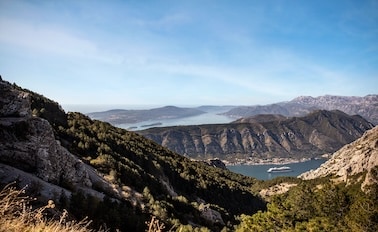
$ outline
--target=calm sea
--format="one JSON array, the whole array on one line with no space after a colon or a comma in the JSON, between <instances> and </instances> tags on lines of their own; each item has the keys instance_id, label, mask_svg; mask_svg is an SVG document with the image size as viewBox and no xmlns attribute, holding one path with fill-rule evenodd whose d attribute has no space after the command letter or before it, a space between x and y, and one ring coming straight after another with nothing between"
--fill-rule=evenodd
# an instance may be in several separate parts
<instances>
[{"instance_id":1,"label":"calm sea","mask_svg":"<svg viewBox=\"0 0 378 232\"><path fill-rule=\"evenodd\" d=\"M218 114L226 111L212 111L200 115L182 118L176 119L168 119L152 120L135 123L121 124L115 125L115 126L129 130L140 130L147 129L151 127L165 127L169 126L190 125L213 124L229 123L237 119L232 118L222 115ZM93 112L105 111L113 109L147 109L156 108L162 106L148 106L144 105L140 106L136 105L63 105L64 111L75 111L80 112L85 114Z\"/></svg>"},{"instance_id":2,"label":"calm sea","mask_svg":"<svg viewBox=\"0 0 378 232\"><path fill-rule=\"evenodd\" d=\"M136 123L126 124L122 124L116 125L119 127L130 130L141 130L146 129L152 127L162 127L175 126L194 125L211 124L215 124L228 123L235 120L235 118L230 118L226 116L222 115L218 115L217 112L209 112L199 115L195 116L176 119L154 120L145 121ZM153 126L148 126L148 125L152 125Z\"/></svg>"},{"instance_id":3,"label":"calm sea","mask_svg":"<svg viewBox=\"0 0 378 232\"><path fill-rule=\"evenodd\" d=\"M262 180L267 180L272 179L279 176L292 176L296 177L302 173L317 168L327 160L325 159L317 159L315 160L311 160L303 162L280 165L267 164L261 165L241 165L227 166L228 169L233 172L242 174L246 176L250 176ZM267 170L272 167L281 167L284 166L289 166L292 170L291 172L277 173L268 173Z\"/></svg>"}]
</instances>

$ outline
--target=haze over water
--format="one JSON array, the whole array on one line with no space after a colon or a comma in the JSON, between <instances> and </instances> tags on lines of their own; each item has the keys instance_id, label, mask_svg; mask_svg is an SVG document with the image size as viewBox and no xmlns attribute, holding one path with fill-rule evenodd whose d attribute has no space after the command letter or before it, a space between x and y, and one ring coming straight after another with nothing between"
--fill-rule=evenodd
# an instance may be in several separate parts
<instances>
[{"instance_id":1,"label":"haze over water","mask_svg":"<svg viewBox=\"0 0 378 232\"><path fill-rule=\"evenodd\" d=\"M79 112L85 114L95 112L107 111L110 110L117 109L134 110L149 109L161 107L162 106L156 105L137 105L117 104L62 104L63 109L67 112Z\"/></svg>"},{"instance_id":2,"label":"haze over water","mask_svg":"<svg viewBox=\"0 0 378 232\"><path fill-rule=\"evenodd\" d=\"M159 127L178 126L193 125L212 124L216 124L229 123L235 120L236 119L232 118L222 115L218 115L217 112L206 112L206 113L199 115L188 117L176 119L153 120L146 121L142 122L127 124L120 124L116 126L126 129L136 130L140 130L147 129L153 127ZM157 125L155 124L160 123Z\"/></svg>"},{"instance_id":3,"label":"haze over water","mask_svg":"<svg viewBox=\"0 0 378 232\"><path fill-rule=\"evenodd\" d=\"M164 119L152 120L134 123L119 124L114 126L130 130L142 130L147 129L153 127L163 127L185 125L193 125L212 124L216 124L229 123L237 119L235 118L231 118L224 115L218 115L226 111L220 111L213 110L200 115L181 118L171 119ZM149 109L161 107L161 106L135 105L64 105L63 108L67 111L75 111L80 112L85 114L94 112L105 111L113 109L127 109L125 110L136 109L140 110L143 109Z\"/></svg>"}]
</instances>

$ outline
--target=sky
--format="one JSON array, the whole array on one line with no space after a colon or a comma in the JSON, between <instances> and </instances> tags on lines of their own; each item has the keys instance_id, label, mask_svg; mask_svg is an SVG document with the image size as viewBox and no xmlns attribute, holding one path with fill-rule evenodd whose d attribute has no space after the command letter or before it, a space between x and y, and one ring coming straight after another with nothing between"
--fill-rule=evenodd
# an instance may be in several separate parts
<instances>
[{"instance_id":1,"label":"sky","mask_svg":"<svg viewBox=\"0 0 378 232\"><path fill-rule=\"evenodd\" d=\"M118 1L74 0L49 1L37 0L0 0L0 74L3 79L39 93L61 104L175 105L180 106L197 105L246 105L267 104L290 100L299 96L320 96L324 95L361 96L378 93L378 0L321 0L311 1L289 0L181 0L147 0L143 1L131 0Z\"/></svg>"}]
</instances>

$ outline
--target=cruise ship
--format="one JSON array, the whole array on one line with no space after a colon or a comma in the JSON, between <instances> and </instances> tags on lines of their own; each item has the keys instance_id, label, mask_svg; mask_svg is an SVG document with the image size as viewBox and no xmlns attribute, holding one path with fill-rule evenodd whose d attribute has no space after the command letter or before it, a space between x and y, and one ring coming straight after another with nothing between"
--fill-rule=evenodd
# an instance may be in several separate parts
<instances>
[{"instance_id":1,"label":"cruise ship","mask_svg":"<svg viewBox=\"0 0 378 232\"><path fill-rule=\"evenodd\" d=\"M267 171L268 173L281 172L290 172L293 170L289 167L285 166L281 167L273 167L268 169Z\"/></svg>"}]
</instances>

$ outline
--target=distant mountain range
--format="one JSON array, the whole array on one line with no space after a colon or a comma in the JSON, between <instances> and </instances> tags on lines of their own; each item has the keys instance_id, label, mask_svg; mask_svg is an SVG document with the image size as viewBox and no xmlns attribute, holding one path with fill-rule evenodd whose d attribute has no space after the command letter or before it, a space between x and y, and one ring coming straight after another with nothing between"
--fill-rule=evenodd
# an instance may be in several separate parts
<instances>
[{"instance_id":1,"label":"distant mountain range","mask_svg":"<svg viewBox=\"0 0 378 232\"><path fill-rule=\"evenodd\" d=\"M303 116L315 110L339 110L351 115L360 115L377 126L378 122L378 95L368 95L364 97L344 96L338 96L326 95L324 96L316 97L304 96L298 97L290 101L266 105L244 106L236 107L222 114L236 118L243 118L255 115L264 114L279 114L285 116Z\"/></svg>"},{"instance_id":2,"label":"distant mountain range","mask_svg":"<svg viewBox=\"0 0 378 232\"><path fill-rule=\"evenodd\" d=\"M231 161L237 158L246 160L252 158L267 159L276 157L289 158L310 158L335 151L344 145L353 141L358 138L367 130L371 129L374 125L358 115L352 116L340 111L333 111L319 110L302 117L297 117L287 118L281 115L261 115L227 124L219 124L191 126L180 126L160 128L151 128L146 130L138 131L138 133L164 146L171 150L183 155L199 159L219 157L218 158Z\"/></svg>"},{"instance_id":3,"label":"distant mountain range","mask_svg":"<svg viewBox=\"0 0 378 232\"><path fill-rule=\"evenodd\" d=\"M135 110L115 109L107 111L99 112L87 113L91 118L99 120L108 122L114 124L119 124L134 123L146 121L151 120L155 120L174 119L193 116L199 115L205 113L205 112L195 108L182 108L174 106L166 106L164 107L145 110Z\"/></svg>"},{"instance_id":4,"label":"distant mountain range","mask_svg":"<svg viewBox=\"0 0 378 232\"><path fill-rule=\"evenodd\" d=\"M327 95L318 97L302 96L296 98L290 101L264 105L242 106L204 106L189 108L184 108L173 106L168 106L144 110L137 110L115 109L107 111L88 113L87 115L94 119L105 121L115 125L141 122L154 120L177 119L199 115L209 112L213 112L233 118L238 119L262 114L281 115L285 117L300 116L304 116L315 110L339 110L351 115L360 115L377 126L378 122L378 95L372 94L364 97L344 96L337 96Z\"/></svg>"}]
</instances>

